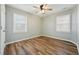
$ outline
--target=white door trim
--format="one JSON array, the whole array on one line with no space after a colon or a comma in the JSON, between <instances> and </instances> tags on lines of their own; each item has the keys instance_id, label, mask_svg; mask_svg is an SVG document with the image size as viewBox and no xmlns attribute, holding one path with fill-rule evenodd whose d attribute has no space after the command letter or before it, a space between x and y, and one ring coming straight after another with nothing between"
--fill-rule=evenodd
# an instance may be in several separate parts
<instances>
[{"instance_id":1,"label":"white door trim","mask_svg":"<svg viewBox=\"0 0 79 59\"><path fill-rule=\"evenodd\" d=\"M0 46L1 44L1 49L0 54L3 55L4 53L5 42L4 44L5 40L5 4L1 4L1 28L2 26L1 33L1 41Z\"/></svg>"}]
</instances>

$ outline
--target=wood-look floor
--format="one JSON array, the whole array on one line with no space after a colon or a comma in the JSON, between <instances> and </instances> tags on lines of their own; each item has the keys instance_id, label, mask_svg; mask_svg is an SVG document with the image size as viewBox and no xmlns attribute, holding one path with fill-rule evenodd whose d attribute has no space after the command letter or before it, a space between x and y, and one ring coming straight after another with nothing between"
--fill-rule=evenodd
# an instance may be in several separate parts
<instances>
[{"instance_id":1,"label":"wood-look floor","mask_svg":"<svg viewBox=\"0 0 79 59\"><path fill-rule=\"evenodd\" d=\"M78 53L76 45L70 42L65 41L52 38L41 36L39 37L34 38L27 40L25 40L18 42L10 44L5 47L5 51L4 54L7 55L77 55Z\"/></svg>"}]
</instances>

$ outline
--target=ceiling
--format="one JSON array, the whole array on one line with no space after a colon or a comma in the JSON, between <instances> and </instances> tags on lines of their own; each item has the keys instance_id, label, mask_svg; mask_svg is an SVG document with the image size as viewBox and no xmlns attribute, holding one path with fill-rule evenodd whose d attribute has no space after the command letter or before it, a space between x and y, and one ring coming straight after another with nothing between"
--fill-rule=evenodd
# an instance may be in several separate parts
<instances>
[{"instance_id":1,"label":"ceiling","mask_svg":"<svg viewBox=\"0 0 79 59\"><path fill-rule=\"evenodd\" d=\"M56 13L70 9L74 7L76 5L72 4L48 4L48 7L54 10L50 11L48 11L44 14L41 13L39 8L35 8L32 6L37 6L38 7L42 4L9 4L9 6L19 9L21 9L22 10L30 13L36 15L43 17L46 16Z\"/></svg>"}]
</instances>

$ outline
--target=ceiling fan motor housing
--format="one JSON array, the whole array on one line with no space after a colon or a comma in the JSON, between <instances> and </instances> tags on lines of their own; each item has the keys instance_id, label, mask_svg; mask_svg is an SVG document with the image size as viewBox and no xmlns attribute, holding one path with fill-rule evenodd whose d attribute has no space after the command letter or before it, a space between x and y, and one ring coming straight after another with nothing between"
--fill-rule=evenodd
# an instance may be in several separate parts
<instances>
[{"instance_id":1,"label":"ceiling fan motor housing","mask_svg":"<svg viewBox=\"0 0 79 59\"><path fill-rule=\"evenodd\" d=\"M43 5L44 7L43 3L41 6L40 4L40 9L43 10Z\"/></svg>"}]
</instances>

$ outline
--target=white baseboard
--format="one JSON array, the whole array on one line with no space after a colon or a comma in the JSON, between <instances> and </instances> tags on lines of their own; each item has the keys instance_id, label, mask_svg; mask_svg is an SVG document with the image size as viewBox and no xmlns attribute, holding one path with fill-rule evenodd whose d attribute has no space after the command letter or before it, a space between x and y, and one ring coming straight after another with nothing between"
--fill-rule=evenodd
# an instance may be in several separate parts
<instances>
[{"instance_id":1,"label":"white baseboard","mask_svg":"<svg viewBox=\"0 0 79 59\"><path fill-rule=\"evenodd\" d=\"M73 42L71 43L78 44L75 42L70 40L57 37L53 36L46 35L42 35L44 36L53 38L66 41Z\"/></svg>"},{"instance_id":2,"label":"white baseboard","mask_svg":"<svg viewBox=\"0 0 79 59\"><path fill-rule=\"evenodd\" d=\"M44 36L54 38L56 39L68 41L73 43L77 45L78 52L79 52L79 48L78 43L74 42L70 40L57 37L53 36L45 35L38 35L36 36L35 36L27 38L22 39L15 41L6 43L5 45L6 45L17 42L24 40L27 40L35 37Z\"/></svg>"},{"instance_id":3,"label":"white baseboard","mask_svg":"<svg viewBox=\"0 0 79 59\"><path fill-rule=\"evenodd\" d=\"M61 40L68 41L73 43L76 44L78 51L79 54L79 47L78 43L75 42L70 40L57 37L48 35L42 35L44 36L53 38Z\"/></svg>"},{"instance_id":4,"label":"white baseboard","mask_svg":"<svg viewBox=\"0 0 79 59\"><path fill-rule=\"evenodd\" d=\"M12 42L5 43L5 45L6 45L16 42L24 40L27 40L35 37L44 36L53 38L61 40L63 40L71 42L75 44L79 47L77 43L70 40L57 37L53 36L45 35L39 35L35 36L22 39L17 40Z\"/></svg>"},{"instance_id":5,"label":"white baseboard","mask_svg":"<svg viewBox=\"0 0 79 59\"><path fill-rule=\"evenodd\" d=\"M27 40L32 38L42 36L40 35L36 35L38 36L34 36L26 38L21 39L14 41L6 43L4 44L6 45L17 42L24 40Z\"/></svg>"}]
</instances>

